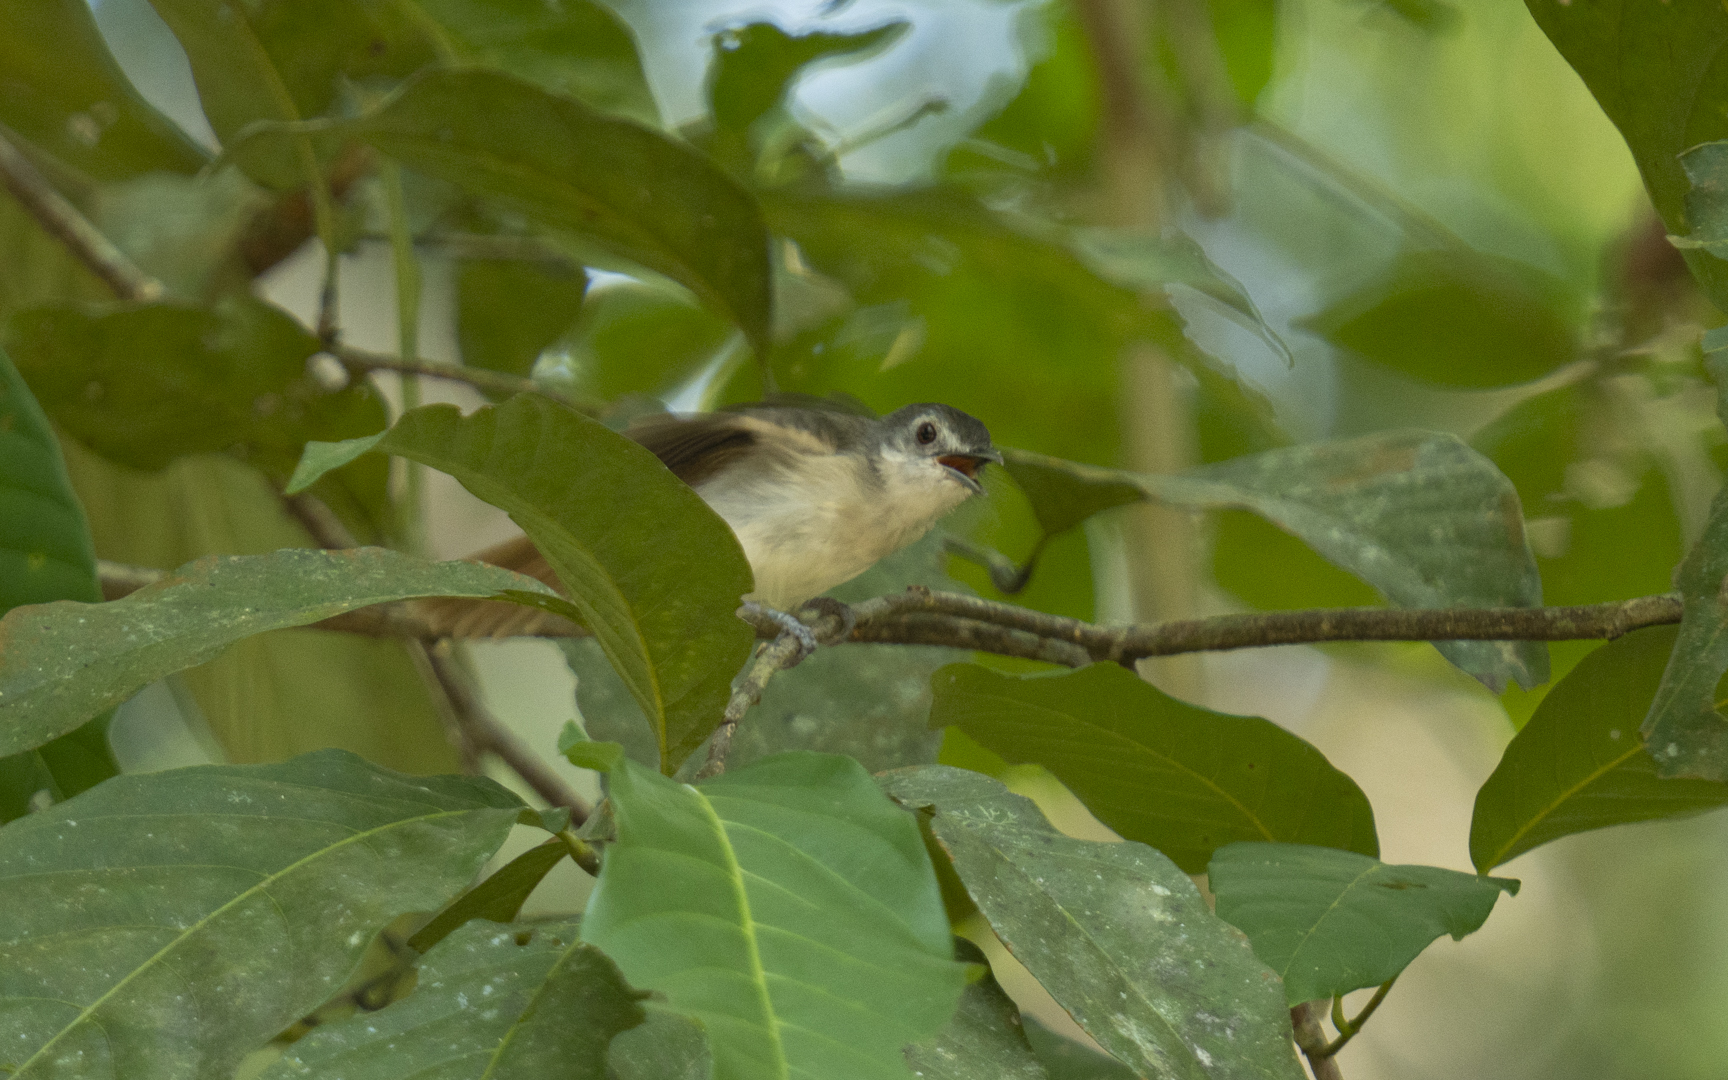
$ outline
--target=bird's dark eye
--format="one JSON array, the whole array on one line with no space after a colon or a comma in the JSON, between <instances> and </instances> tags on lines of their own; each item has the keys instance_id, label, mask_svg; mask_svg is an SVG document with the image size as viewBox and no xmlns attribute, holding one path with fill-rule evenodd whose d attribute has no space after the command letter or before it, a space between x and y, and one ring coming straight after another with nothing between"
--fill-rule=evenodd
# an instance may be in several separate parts
<instances>
[{"instance_id":1,"label":"bird's dark eye","mask_svg":"<svg viewBox=\"0 0 1728 1080\"><path fill-rule=\"evenodd\" d=\"M935 441L937 437L937 429L933 423L927 421L919 425L916 431L916 437L919 443L926 445Z\"/></svg>"}]
</instances>

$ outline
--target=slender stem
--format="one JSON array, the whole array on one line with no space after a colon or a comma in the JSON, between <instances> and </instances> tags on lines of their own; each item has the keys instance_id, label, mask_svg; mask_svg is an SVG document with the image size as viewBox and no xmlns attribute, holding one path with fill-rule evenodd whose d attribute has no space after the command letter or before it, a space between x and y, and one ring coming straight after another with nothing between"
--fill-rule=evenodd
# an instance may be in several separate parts
<instances>
[{"instance_id":1,"label":"slender stem","mask_svg":"<svg viewBox=\"0 0 1728 1080\"><path fill-rule=\"evenodd\" d=\"M410 234L400 165L392 158L383 158L380 162L380 173L388 206L390 237L394 267L398 337L398 357L406 363L419 357L418 326L421 297L422 277ZM402 524L404 548L416 552L424 551L423 518L424 466L412 460L404 460L405 482L399 513ZM420 404L420 377L418 373L403 372L400 381L403 412L411 410Z\"/></svg>"},{"instance_id":2,"label":"slender stem","mask_svg":"<svg viewBox=\"0 0 1728 1080\"><path fill-rule=\"evenodd\" d=\"M1326 1046L1322 1052L1327 1059L1334 1055L1355 1036L1383 1002L1396 980L1396 976L1379 986L1374 994L1354 1020L1346 1021L1343 1016L1341 996L1333 998L1333 1021L1340 1033L1338 1038Z\"/></svg>"},{"instance_id":3,"label":"slender stem","mask_svg":"<svg viewBox=\"0 0 1728 1080\"><path fill-rule=\"evenodd\" d=\"M90 223L76 207L57 192L23 152L11 140L7 129L0 127L0 181L42 228L56 239L120 299L144 302L157 300L165 295L165 288L160 282L143 272L131 259Z\"/></svg>"},{"instance_id":4,"label":"slender stem","mask_svg":"<svg viewBox=\"0 0 1728 1080\"><path fill-rule=\"evenodd\" d=\"M338 344L328 348L328 352L349 369L360 371L392 371L463 383L485 392L504 394L533 393L558 402L583 414L593 416L603 412L600 403L571 396L548 388L530 379L485 369L421 358L410 360Z\"/></svg>"}]
</instances>

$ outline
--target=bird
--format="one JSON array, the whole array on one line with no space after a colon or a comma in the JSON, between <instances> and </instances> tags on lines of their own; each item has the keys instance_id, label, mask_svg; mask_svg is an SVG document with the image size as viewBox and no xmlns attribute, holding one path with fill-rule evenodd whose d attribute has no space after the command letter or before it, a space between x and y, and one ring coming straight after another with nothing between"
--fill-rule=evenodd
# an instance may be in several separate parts
<instances>
[{"instance_id":1,"label":"bird","mask_svg":"<svg viewBox=\"0 0 1728 1080\"><path fill-rule=\"evenodd\" d=\"M879 418L841 410L818 398L800 404L756 403L700 414L658 413L636 420L622 433L654 454L672 474L690 486L734 531L752 570L755 586L740 601L771 616L791 612L924 536L940 518L983 490L979 479L985 465L1003 462L984 423L957 408L937 403L911 404ZM535 609L489 602L429 601L422 612L445 633L466 638L535 633L547 616ZM555 573L526 536L519 536L470 556L473 560L516 570L560 589Z\"/></svg>"}]
</instances>

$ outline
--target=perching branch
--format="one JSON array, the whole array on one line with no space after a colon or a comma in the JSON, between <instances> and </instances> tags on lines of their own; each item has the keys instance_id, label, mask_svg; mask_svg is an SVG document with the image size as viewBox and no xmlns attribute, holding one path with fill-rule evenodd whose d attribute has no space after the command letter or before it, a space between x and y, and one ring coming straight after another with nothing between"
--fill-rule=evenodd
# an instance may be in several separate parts
<instances>
[{"instance_id":1,"label":"perching branch","mask_svg":"<svg viewBox=\"0 0 1728 1080\"><path fill-rule=\"evenodd\" d=\"M1290 1010L1295 1042L1306 1058L1315 1080L1344 1080L1335 1058L1327 1048L1328 1044L1320 1021L1325 1009L1325 1001L1315 1001L1297 1005Z\"/></svg>"},{"instance_id":2,"label":"perching branch","mask_svg":"<svg viewBox=\"0 0 1728 1080\"><path fill-rule=\"evenodd\" d=\"M0 181L38 223L123 300L148 301L159 299L165 294L164 286L141 270L131 259L105 236L74 206L54 189L25 155L9 138L6 129L0 127Z\"/></svg>"}]
</instances>

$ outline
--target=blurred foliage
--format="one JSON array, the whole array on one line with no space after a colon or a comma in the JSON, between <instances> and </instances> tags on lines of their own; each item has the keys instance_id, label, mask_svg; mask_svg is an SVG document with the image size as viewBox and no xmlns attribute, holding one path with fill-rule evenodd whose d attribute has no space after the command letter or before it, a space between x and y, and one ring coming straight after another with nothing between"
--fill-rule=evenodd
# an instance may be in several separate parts
<instances>
[{"instance_id":1,"label":"blurred foliage","mask_svg":"<svg viewBox=\"0 0 1728 1080\"><path fill-rule=\"evenodd\" d=\"M385 384L331 359L332 342L269 300L318 227L362 268L387 220L407 227L391 258L419 260L461 362L598 402L611 429L663 404L705 410L780 392L849 396L875 412L940 400L986 420L997 444L1057 459L1043 474L1023 455L934 536L834 592L850 602L923 584L1086 619L1119 617L1134 542L1114 507L1185 489L1202 525L1206 610L1304 608L1402 602L1589 604L1670 591L1684 559L1687 625L1609 644L1555 642L1552 685L1501 696L1516 737L1479 797L1470 848L1484 871L1539 844L1611 824L1691 813L1722 802L1718 780L1665 780L1628 737L1652 706L1693 774L1728 776L1719 604L1728 448L1700 335L1728 301L1728 79L1717 62L1728 14L1705 0L1527 0L1208 0L822 5L808 13L625 0L102 0L0 0L0 129L54 189L165 290L165 298L115 297L11 191L0 188L0 340L23 382L0 362L0 557L0 606L93 595L93 556L150 567L327 542L282 491L307 445L372 437L400 418ZM1032 810L974 777L921 768L926 844L950 893L972 889L1004 939L1086 907L1049 852L1110 865L1110 895L1202 867L1218 837L1171 837L1142 819L1242 797L1245 840L1309 837L1294 771L1337 779L1333 803L1372 823L1365 795L1311 746L1259 719L1243 746L1174 745L1170 732L1230 720L1153 692L1115 668L1051 677L1033 662L983 657L972 708L932 699L931 674L964 655L931 646L823 650L775 679L739 728L730 763L770 768L785 749L847 755L873 771L944 762L996 773L1009 761L1047 764L1102 821L1166 852L1058 838ZM743 581L695 499L597 423L524 421L521 401L427 442L394 429L383 446L444 465L547 543L604 639L566 642L587 735L668 772L705 736L747 643L729 608ZM238 763L266 763L332 745L414 773L456 769L435 698L399 643L291 629L249 639L173 680L183 717ZM1109 1068L1032 1030L1032 1062L1013 1006L984 980L915 1060L937 1064L957 1045L1030 1076L1104 1075ZM1128 441L1139 419L1122 358L1150 342L1174 361L1189 478L1128 481ZM0 817L70 796L113 770L102 719L0 766ZM354 448L310 490L361 542L413 537L385 457ZM616 1076L695 1074L736 1058L661 1003L611 1047ZM502 938L469 924L421 970L534 973L568 955L605 962L569 937ZM1141 977L1107 959L1078 975L1049 955L1040 974L1115 1054L1146 1052L1099 1010L1084 976ZM1404 428L1435 432L1482 481L1468 489L1379 455ZM436 925L447 934L473 911L510 919L558 851L545 849ZM1627 1040L1648 1075L1711 1073L1653 1021ZM1541 675L1540 648L1446 644L1487 680ZM1478 882L1467 915L1405 934L1397 968L1443 929L1474 929L1498 889ZM1243 919L1255 945L1304 928L1288 914ZM1275 900L1343 869L1261 875ZM404 212L391 218L381 157L401 166ZM710 581L695 622L676 601L692 576ZM157 44L102 36L159 17ZM975 829L954 793L1009 816ZM809 757L778 791L798 790L832 761ZM1374 866L1462 889L1449 870ZM1019 893L979 874L1050 874ZM1357 985L1334 967L1304 992ZM1372 827L1328 840L1368 853ZM1469 544L1446 512L1494 534ZM1345 932L1327 960L1348 959L1362 935ZM142 793L203 790L193 776ZM580 471L544 459L561 444Z\"/></svg>"}]
</instances>

